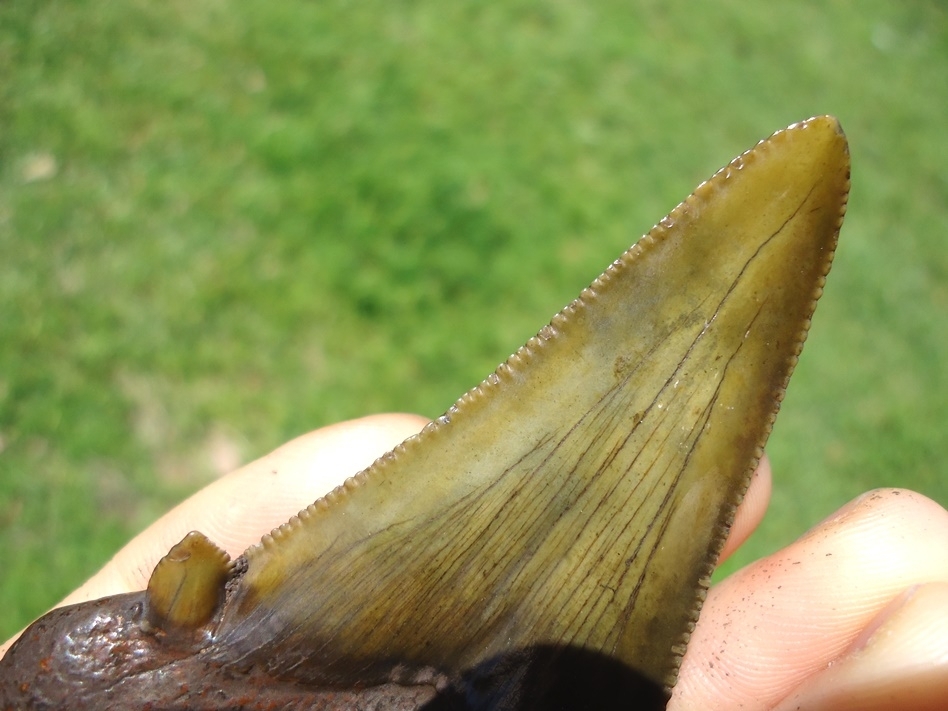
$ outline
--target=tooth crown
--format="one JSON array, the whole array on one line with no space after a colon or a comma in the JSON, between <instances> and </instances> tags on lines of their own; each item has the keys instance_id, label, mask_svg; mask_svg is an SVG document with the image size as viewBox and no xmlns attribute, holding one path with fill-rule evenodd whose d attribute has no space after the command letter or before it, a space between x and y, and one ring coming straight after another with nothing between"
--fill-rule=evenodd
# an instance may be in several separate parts
<instances>
[{"instance_id":1,"label":"tooth crown","mask_svg":"<svg viewBox=\"0 0 948 711\"><path fill-rule=\"evenodd\" d=\"M260 652L279 673L334 681L385 679L394 665L455 671L529 644L570 644L612 655L670 688L725 534L763 448L831 263L848 191L847 144L834 119L823 117L792 126L746 152L701 186L484 382L461 398L442 418L305 511L247 554L249 568L219 632L242 657L266 639Z\"/></svg>"}]
</instances>

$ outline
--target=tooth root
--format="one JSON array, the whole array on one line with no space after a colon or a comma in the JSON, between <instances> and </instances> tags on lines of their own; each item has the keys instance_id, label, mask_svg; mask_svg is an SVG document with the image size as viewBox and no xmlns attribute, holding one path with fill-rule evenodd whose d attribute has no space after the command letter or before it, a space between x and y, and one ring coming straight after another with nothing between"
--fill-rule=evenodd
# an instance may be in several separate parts
<instances>
[{"instance_id":1,"label":"tooth root","mask_svg":"<svg viewBox=\"0 0 948 711\"><path fill-rule=\"evenodd\" d=\"M148 583L146 599L147 610L146 618L151 628L168 632L192 631L206 624L220 607L227 578L231 568L229 556L200 532L192 531L159 561Z\"/></svg>"}]
</instances>

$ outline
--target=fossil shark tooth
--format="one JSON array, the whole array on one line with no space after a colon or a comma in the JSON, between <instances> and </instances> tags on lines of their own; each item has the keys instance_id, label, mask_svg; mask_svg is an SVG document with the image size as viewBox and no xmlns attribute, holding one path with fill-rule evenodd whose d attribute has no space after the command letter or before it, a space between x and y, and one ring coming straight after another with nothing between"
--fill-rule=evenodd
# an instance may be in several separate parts
<instances>
[{"instance_id":1,"label":"fossil shark tooth","mask_svg":"<svg viewBox=\"0 0 948 711\"><path fill-rule=\"evenodd\" d=\"M664 707L730 523L768 436L832 260L849 188L849 148L835 118L817 117L778 132L719 171L614 263L531 340L434 423L249 549L231 568L201 541L179 544L200 552L178 563L184 572L156 573L149 591L54 611L30 628L0 663L0 707L36 705L66 698L74 708L192 708L406 709L432 707L458 684L492 677L500 661L537 650L571 650L630 669L660 693L649 708ZM469 706L488 709L543 708L526 687L501 685ZM197 612L168 592L190 579ZM595 687L583 691L597 709Z\"/></svg>"}]
</instances>

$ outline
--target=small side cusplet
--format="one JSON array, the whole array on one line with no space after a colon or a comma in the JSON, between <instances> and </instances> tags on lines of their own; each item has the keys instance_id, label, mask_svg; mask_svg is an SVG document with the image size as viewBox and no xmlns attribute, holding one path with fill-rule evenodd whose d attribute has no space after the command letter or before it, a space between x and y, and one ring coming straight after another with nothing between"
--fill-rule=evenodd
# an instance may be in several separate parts
<instances>
[{"instance_id":1,"label":"small side cusplet","mask_svg":"<svg viewBox=\"0 0 948 711\"><path fill-rule=\"evenodd\" d=\"M172 634L193 633L208 623L219 609L224 598L225 586L232 567L229 556L200 532L191 531L163 557L156 566L148 583L146 597L146 624L150 631Z\"/></svg>"}]
</instances>

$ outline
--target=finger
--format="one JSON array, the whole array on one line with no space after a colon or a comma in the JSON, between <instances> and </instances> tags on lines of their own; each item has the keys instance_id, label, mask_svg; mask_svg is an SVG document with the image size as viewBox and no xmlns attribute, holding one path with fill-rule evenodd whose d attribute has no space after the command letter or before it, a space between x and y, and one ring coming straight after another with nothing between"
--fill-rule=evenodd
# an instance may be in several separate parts
<instances>
[{"instance_id":1,"label":"finger","mask_svg":"<svg viewBox=\"0 0 948 711\"><path fill-rule=\"evenodd\" d=\"M377 415L330 426L299 437L269 454L215 481L169 512L125 546L94 576L60 604L68 604L119 593L144 589L157 561L190 531L199 530L234 557L350 476L370 465L375 459L423 427L427 420L414 415Z\"/></svg>"},{"instance_id":2,"label":"finger","mask_svg":"<svg viewBox=\"0 0 948 711\"><path fill-rule=\"evenodd\" d=\"M56 606L62 606L110 595L144 589L157 561L190 531L201 530L233 557L349 477L368 466L377 458L408 437L418 432L429 421L417 415L390 414L367 417L326 427L295 439L269 454L221 478L203 489L158 520L123 548L95 575ZM0 646L0 658L16 638L18 634Z\"/></svg>"},{"instance_id":3,"label":"finger","mask_svg":"<svg viewBox=\"0 0 948 711\"><path fill-rule=\"evenodd\" d=\"M804 708L810 711L944 711L948 697L948 583L940 582L911 588L885 608L859 637L845 655L823 671L810 678L778 707L778 711L791 711Z\"/></svg>"},{"instance_id":4,"label":"finger","mask_svg":"<svg viewBox=\"0 0 948 711\"><path fill-rule=\"evenodd\" d=\"M758 527L766 512L770 499L772 488L772 474L769 459L764 455L752 476L750 484L742 502L736 512L735 518L723 548L719 556L718 564L722 563L742 545L753 531Z\"/></svg>"},{"instance_id":5,"label":"finger","mask_svg":"<svg viewBox=\"0 0 948 711\"><path fill-rule=\"evenodd\" d=\"M948 581L948 513L936 503L916 493L903 490L877 490L855 500L787 548L741 570L711 590L682 664L680 679L669 708L678 711L697 709L770 709L830 663L840 658L888 602L913 585L936 581Z\"/></svg>"}]
</instances>

